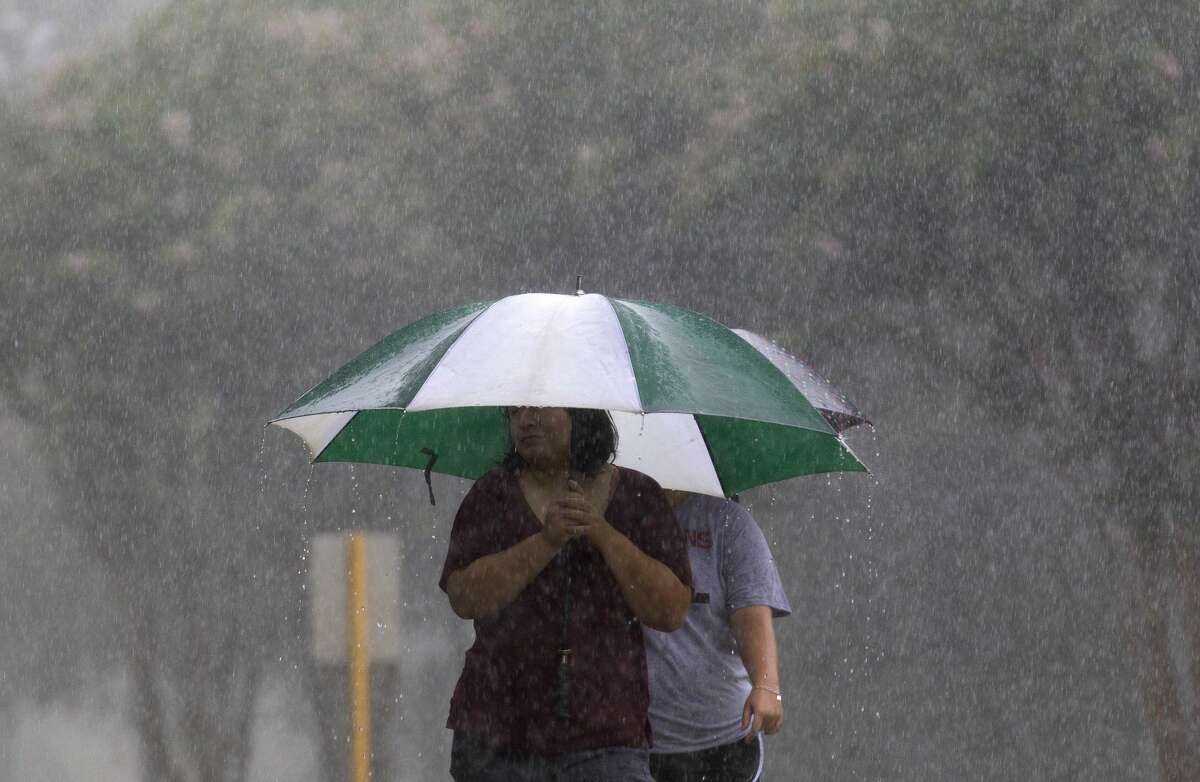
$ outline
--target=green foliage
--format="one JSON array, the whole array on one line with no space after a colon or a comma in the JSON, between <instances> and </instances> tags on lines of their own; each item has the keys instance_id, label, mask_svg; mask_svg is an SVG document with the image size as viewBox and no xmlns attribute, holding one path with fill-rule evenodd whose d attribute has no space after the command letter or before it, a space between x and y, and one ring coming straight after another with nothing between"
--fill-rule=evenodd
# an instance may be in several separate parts
<instances>
[{"instance_id":1,"label":"green foliage","mask_svg":"<svg viewBox=\"0 0 1200 782\"><path fill-rule=\"evenodd\" d=\"M508 3L303 6L277 2L177 2L144 22L130 48L62 69L45 93L3 117L1 263L9 284L0 293L6 340L0 347L0 395L41 430L64 500L62 511L106 570L130 617L130 652L152 649L161 674L185 700L197 767L228 740L215 726L236 702L245 667L286 654L304 639L296 606L305 534L298 512L297 463L259 452L262 422L331 368L399 324L444 306L529 286L565 286L577 269L614 292L643 273L635 261L654 251L653 228L667 210L677 157L703 110L705 73L756 26L753 16L728 27L723 3L703 3L685 15L631 3L592 8ZM146 766L167 774L166 748Z\"/></svg>"},{"instance_id":2,"label":"green foliage","mask_svg":"<svg viewBox=\"0 0 1200 782\"><path fill-rule=\"evenodd\" d=\"M1103 0L1069 8L983 3L767 5L764 12L715 2L676 7L469 2L415 4L399 11L359 2L317 7L231 1L175 4L145 22L131 48L65 68L29 109L5 114L4 242L12 285L7 393L69 440L81 410L233 405L236 415L183 416L180 433L160 442L119 414L98 441L154 464L183 442L193 467L214 457L196 446L220 440L268 410L299 366L320 366L397 322L374 323L364 302L399 300L399 314L427 312L424 294L468 277L476 291L563 283L576 269L636 290L689 267L703 271L678 280L682 295L721 312L720 292L739 285L761 295L763 312L809 311L808 336L832 346L886 326L941 359L1023 408L1034 393L1054 421L1137 364L1147 371L1183 350L1191 384L1197 359L1186 345L1179 289L1161 281L1190 275L1198 117L1187 98L1197 64L1185 45L1195 16L1163 4L1137 10ZM322 335L303 338L302 363L271 348L313 333L311 317L332 303L340 314ZM821 302L849 297L846 313L873 312L848 328L841 309L823 316ZM1166 308L1156 331L1136 325L1154 307ZM1121 313L1115 334L1102 301Z\"/></svg>"},{"instance_id":3,"label":"green foliage","mask_svg":"<svg viewBox=\"0 0 1200 782\"><path fill-rule=\"evenodd\" d=\"M1053 428L1090 410L1086 441L1119 452L1134 438L1149 452L1167 453L1168 432L1128 413L1140 407L1181 410L1175 388L1196 388L1199 364L1186 327L1195 302L1163 287L1161 280L1196 281L1194 221L1187 218L1196 201L1197 108L1188 98L1197 64L1186 42L1200 30L1197 15L1163 4L1135 8L1115 2L1015 7L999 2L954 6L936 3L810 14L798 11L781 14L770 44L747 59L740 127L711 134L698 170L693 215L755 203L778 248L806 258L813 303L849 294L867 306L862 328L908 335L907 348L955 366L1007 417ZM859 338L834 320L812 342ZM792 290L778 290L769 309L784 310ZM1085 458L1074 437L1063 441L1070 458ZM736 175L725 175L736 155ZM1160 477L1170 472L1155 460Z\"/></svg>"},{"instance_id":4,"label":"green foliage","mask_svg":"<svg viewBox=\"0 0 1200 782\"><path fill-rule=\"evenodd\" d=\"M235 621L249 632L245 655L270 656L299 631L276 618L289 614L302 542L287 496L251 482L260 424L306 386L395 326L438 308L527 289L565 290L579 271L589 288L674 301L817 348L816 359L867 347L947 372L976 390L972 400L1013 430L1044 430L1059 459L1096 477L1084 493L1149 526L1196 499L1186 478L1200 468L1195 446L1200 350L1194 332L1200 120L1195 100L1200 15L1179 4L977 2L556 3L484 1L307 3L191 0L147 18L131 47L63 68L43 93L0 114L0 265L0 394L40 427L71 517L136 606L176 617L161 642L187 648L205 629ZM211 605L211 591L257 598L221 604L243 612L231 620Z\"/></svg>"}]
</instances>

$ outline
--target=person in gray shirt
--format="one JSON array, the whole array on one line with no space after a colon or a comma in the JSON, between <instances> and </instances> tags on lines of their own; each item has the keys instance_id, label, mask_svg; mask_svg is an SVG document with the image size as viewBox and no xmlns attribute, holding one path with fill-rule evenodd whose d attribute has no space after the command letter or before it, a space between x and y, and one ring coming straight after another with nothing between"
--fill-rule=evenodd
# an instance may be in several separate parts
<instances>
[{"instance_id":1,"label":"person in gray shirt","mask_svg":"<svg viewBox=\"0 0 1200 782\"><path fill-rule=\"evenodd\" d=\"M763 768L763 734L776 734L784 723L773 618L789 615L791 610L764 535L745 508L727 499L668 491L678 523L686 534L694 584L694 599L684 627L672 633L644 630L651 699L649 713L653 738L649 767L656 782L744 782L761 779Z\"/></svg>"}]
</instances>

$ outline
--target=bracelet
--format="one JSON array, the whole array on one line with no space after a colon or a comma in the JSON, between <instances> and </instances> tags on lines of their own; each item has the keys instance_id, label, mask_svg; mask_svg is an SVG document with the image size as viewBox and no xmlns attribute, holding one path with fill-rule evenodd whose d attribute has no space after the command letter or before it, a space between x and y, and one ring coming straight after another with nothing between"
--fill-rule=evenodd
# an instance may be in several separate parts
<instances>
[{"instance_id":1,"label":"bracelet","mask_svg":"<svg viewBox=\"0 0 1200 782\"><path fill-rule=\"evenodd\" d=\"M759 684L752 686L752 689L761 689L770 692L776 696L776 700L782 702L782 695L780 690L766 685Z\"/></svg>"}]
</instances>

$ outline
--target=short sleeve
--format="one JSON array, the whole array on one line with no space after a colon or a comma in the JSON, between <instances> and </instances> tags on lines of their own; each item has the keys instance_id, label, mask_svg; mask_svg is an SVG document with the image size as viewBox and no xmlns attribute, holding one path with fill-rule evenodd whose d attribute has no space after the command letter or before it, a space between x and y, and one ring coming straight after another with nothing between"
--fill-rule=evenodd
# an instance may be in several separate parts
<instances>
[{"instance_id":1,"label":"short sleeve","mask_svg":"<svg viewBox=\"0 0 1200 782\"><path fill-rule=\"evenodd\" d=\"M665 493L653 479L639 474L641 478L637 490L640 494L641 518L635 542L645 554L667 566L690 591L693 586L693 582L685 534L678 524Z\"/></svg>"},{"instance_id":2,"label":"short sleeve","mask_svg":"<svg viewBox=\"0 0 1200 782\"><path fill-rule=\"evenodd\" d=\"M775 563L764 535L749 513L739 505L728 503L721 571L728 610L733 611L749 606L762 605L770 607L776 618L791 614L791 607L784 591Z\"/></svg>"},{"instance_id":3,"label":"short sleeve","mask_svg":"<svg viewBox=\"0 0 1200 782\"><path fill-rule=\"evenodd\" d=\"M445 593L449 575L473 562L482 556L495 552L494 531L503 500L499 495L501 488L500 483L489 474L476 482L465 496L456 513L452 528L446 557L438 584Z\"/></svg>"}]
</instances>

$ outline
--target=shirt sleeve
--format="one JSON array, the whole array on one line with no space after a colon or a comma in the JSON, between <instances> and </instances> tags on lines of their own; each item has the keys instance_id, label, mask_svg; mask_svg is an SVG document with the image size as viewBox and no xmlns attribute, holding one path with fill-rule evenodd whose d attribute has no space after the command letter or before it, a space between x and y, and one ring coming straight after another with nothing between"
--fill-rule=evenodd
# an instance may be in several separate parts
<instances>
[{"instance_id":1,"label":"shirt sleeve","mask_svg":"<svg viewBox=\"0 0 1200 782\"><path fill-rule=\"evenodd\" d=\"M729 502L727 511L726 530L720 575L724 581L727 607L731 612L748 606L763 605L770 607L775 618L791 614L791 607L784 591L775 563L764 535L749 513L739 505Z\"/></svg>"},{"instance_id":2,"label":"shirt sleeve","mask_svg":"<svg viewBox=\"0 0 1200 782\"><path fill-rule=\"evenodd\" d=\"M484 476L473 485L458 508L451 531L447 552L438 585L445 593L449 575L488 554L495 553L494 531L502 500L498 495L499 485L489 476Z\"/></svg>"},{"instance_id":3,"label":"shirt sleeve","mask_svg":"<svg viewBox=\"0 0 1200 782\"><path fill-rule=\"evenodd\" d=\"M644 484L639 487L643 508L641 522L638 527L638 536L634 542L645 554L667 566L690 591L694 588L685 534L678 524L665 493L653 479L643 476Z\"/></svg>"}]
</instances>

